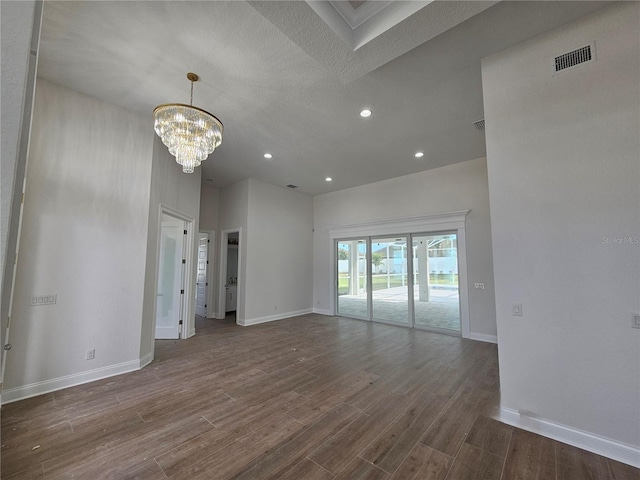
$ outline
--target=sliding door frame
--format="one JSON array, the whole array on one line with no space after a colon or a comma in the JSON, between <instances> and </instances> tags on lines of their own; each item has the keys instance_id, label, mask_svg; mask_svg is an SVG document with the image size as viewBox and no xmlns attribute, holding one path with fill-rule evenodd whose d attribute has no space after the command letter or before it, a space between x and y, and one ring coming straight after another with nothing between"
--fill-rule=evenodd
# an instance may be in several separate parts
<instances>
[{"instance_id":1,"label":"sliding door frame","mask_svg":"<svg viewBox=\"0 0 640 480\"><path fill-rule=\"evenodd\" d=\"M327 227L330 241L330 261L332 265L330 279L330 313L335 316L337 312L337 240L366 239L368 243L367 254L367 273L370 269L371 253L371 237L402 235L406 236L408 248L412 245L414 235L419 235L443 232L455 232L457 236L458 262L458 276L461 334L463 338L469 338L470 331L469 322L468 288L467 273L465 223L466 217L470 210L461 210L452 212L416 217L378 221L357 224L333 226ZM372 304L372 287L369 273L367 276L367 291L369 320L373 319ZM392 325L414 327L413 295L411 295L412 300L409 304L409 325L393 322L387 322ZM407 255L407 271L413 273L413 262L412 255ZM412 275L408 275L409 292L413 294L413 280ZM429 327L429 331L435 331L451 334L451 331Z\"/></svg>"},{"instance_id":2,"label":"sliding door frame","mask_svg":"<svg viewBox=\"0 0 640 480\"><path fill-rule=\"evenodd\" d=\"M451 335L453 331L455 336L462 335L463 328L462 323L463 297L462 299L461 289L462 277L460 271L461 270L460 263L460 243L458 239L458 230L448 230L444 231L416 232L410 235L412 245L414 237L433 236L439 235L456 234L456 252L458 263L458 299L460 323L460 330L454 330L430 326L420 325L415 322L415 314L413 317L413 328L428 331L447 334ZM412 300L411 305L414 307L415 295ZM413 280L413 269L412 271L412 282ZM428 271L426 275L430 275Z\"/></svg>"},{"instance_id":3,"label":"sliding door frame","mask_svg":"<svg viewBox=\"0 0 640 480\"><path fill-rule=\"evenodd\" d=\"M404 286L407 288L407 298L410 298L413 287L413 282L410 274L412 266L412 262L408 253L409 244L411 235L406 233L397 233L397 232L391 235L376 235L368 237L368 242L372 255L373 251L373 241L390 237L404 237L407 245L407 263L406 268L407 272L407 285ZM373 300L373 276L371 275L370 283L372 287L368 293L368 299L371 304L370 315L370 319L372 322L412 328L413 326L413 301L408 301L407 316L408 314L407 322L398 322L390 320L378 319L374 319Z\"/></svg>"},{"instance_id":4,"label":"sliding door frame","mask_svg":"<svg viewBox=\"0 0 640 480\"><path fill-rule=\"evenodd\" d=\"M338 281L339 277L338 273L338 260L336 254L339 242L346 242L364 240L367 247L365 258L365 289L367 296L367 317L349 316L349 318L366 321L371 321L372 304L371 295L370 268L371 257L370 246L370 241L368 237L355 237L353 238L345 238L335 239L332 241L333 273L333 277L335 280L332 291L333 292L332 315L337 315L339 307L338 296Z\"/></svg>"}]
</instances>

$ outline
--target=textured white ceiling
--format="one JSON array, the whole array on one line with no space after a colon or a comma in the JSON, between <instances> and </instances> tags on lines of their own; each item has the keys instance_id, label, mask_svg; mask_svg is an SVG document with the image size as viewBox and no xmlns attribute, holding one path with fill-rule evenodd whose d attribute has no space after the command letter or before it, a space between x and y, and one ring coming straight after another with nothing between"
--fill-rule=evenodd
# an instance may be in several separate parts
<instances>
[{"instance_id":1,"label":"textured white ceiling","mask_svg":"<svg viewBox=\"0 0 640 480\"><path fill-rule=\"evenodd\" d=\"M250 176L276 185L297 184L301 192L315 195L485 156L484 135L471 124L483 117L480 58L601 8L609 2L502 2L492 7L490 2L434 2L353 53L304 1L104 2L49 2L45 2L38 72L40 77L149 116L149 132L153 134L151 113L156 104L189 101L189 85L185 73L195 71L202 79L194 86L194 104L215 114L225 125L223 144L203 164L203 178L220 187ZM362 107L370 107L374 113L368 120L358 116ZM426 152L422 159L413 158L417 149ZM265 151L273 154L271 161L263 158ZM326 184L325 177L332 176L334 181ZM441 19L425 16L429 11Z\"/></svg>"}]
</instances>

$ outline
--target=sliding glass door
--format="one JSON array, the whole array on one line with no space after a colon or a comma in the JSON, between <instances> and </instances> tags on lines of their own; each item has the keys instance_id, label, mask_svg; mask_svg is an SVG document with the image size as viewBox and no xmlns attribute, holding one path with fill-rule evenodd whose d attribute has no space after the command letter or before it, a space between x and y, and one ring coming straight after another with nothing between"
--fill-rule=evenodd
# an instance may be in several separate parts
<instances>
[{"instance_id":1,"label":"sliding glass door","mask_svg":"<svg viewBox=\"0 0 640 480\"><path fill-rule=\"evenodd\" d=\"M457 231L440 233L425 233L338 240L336 244L337 274L337 315L457 334L461 333L460 303L458 269L458 246Z\"/></svg>"},{"instance_id":2,"label":"sliding glass door","mask_svg":"<svg viewBox=\"0 0 640 480\"><path fill-rule=\"evenodd\" d=\"M414 284L413 294L415 326L424 328L439 329L460 332L460 312L458 270L457 237L455 233L432 235L416 235L412 236Z\"/></svg>"},{"instance_id":3,"label":"sliding glass door","mask_svg":"<svg viewBox=\"0 0 640 480\"><path fill-rule=\"evenodd\" d=\"M354 240L342 240L337 242L337 314L357 318L369 319L369 314L367 288L367 239L356 239Z\"/></svg>"},{"instance_id":4,"label":"sliding glass door","mask_svg":"<svg viewBox=\"0 0 640 480\"><path fill-rule=\"evenodd\" d=\"M372 308L374 321L409 324L408 285L407 242L407 236L396 236L384 238L375 238L371 240L372 286Z\"/></svg>"}]
</instances>

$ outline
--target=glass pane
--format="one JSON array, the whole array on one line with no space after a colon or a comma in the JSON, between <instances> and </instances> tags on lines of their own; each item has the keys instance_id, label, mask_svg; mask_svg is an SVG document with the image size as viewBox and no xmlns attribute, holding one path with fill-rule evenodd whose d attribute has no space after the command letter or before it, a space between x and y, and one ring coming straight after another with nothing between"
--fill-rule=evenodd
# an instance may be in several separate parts
<instances>
[{"instance_id":1,"label":"glass pane","mask_svg":"<svg viewBox=\"0 0 640 480\"><path fill-rule=\"evenodd\" d=\"M408 294L407 261L407 239L404 237L380 238L372 240L372 286L373 320L408 324L409 320L408 313L408 304L409 298Z\"/></svg>"},{"instance_id":2,"label":"glass pane","mask_svg":"<svg viewBox=\"0 0 640 480\"><path fill-rule=\"evenodd\" d=\"M156 329L155 333L157 339L174 339L178 338L179 323L181 306L180 293L183 271L181 263L182 259L184 236L184 222L178 222L162 221L160 235L160 247L158 261L158 278L156 307Z\"/></svg>"},{"instance_id":3,"label":"glass pane","mask_svg":"<svg viewBox=\"0 0 640 480\"><path fill-rule=\"evenodd\" d=\"M367 300L367 276L366 265L367 247L366 240L358 240L338 241L337 246L337 261L338 283L337 290L338 294L337 301L337 311L339 315L369 319Z\"/></svg>"},{"instance_id":4,"label":"glass pane","mask_svg":"<svg viewBox=\"0 0 640 480\"><path fill-rule=\"evenodd\" d=\"M457 237L456 233L433 235L414 235L413 240L414 298L415 325L460 331L460 317L457 244Z\"/></svg>"}]
</instances>

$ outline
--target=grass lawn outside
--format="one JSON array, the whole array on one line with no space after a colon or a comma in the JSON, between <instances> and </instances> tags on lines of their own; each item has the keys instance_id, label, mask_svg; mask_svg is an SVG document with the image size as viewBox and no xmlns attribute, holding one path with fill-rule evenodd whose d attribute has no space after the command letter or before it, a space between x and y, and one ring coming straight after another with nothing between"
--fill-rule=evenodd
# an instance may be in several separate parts
<instances>
[{"instance_id":1,"label":"grass lawn outside","mask_svg":"<svg viewBox=\"0 0 640 480\"><path fill-rule=\"evenodd\" d=\"M407 281L406 275L400 274L392 274L388 276L385 274L377 274L372 277L373 291L406 285ZM458 275L444 274L430 274L430 285L437 285L458 286ZM343 295L348 294L349 284L350 278L348 274L340 274L338 281L338 295ZM360 290L366 289L366 277L361 276L359 279L360 286Z\"/></svg>"}]
</instances>

